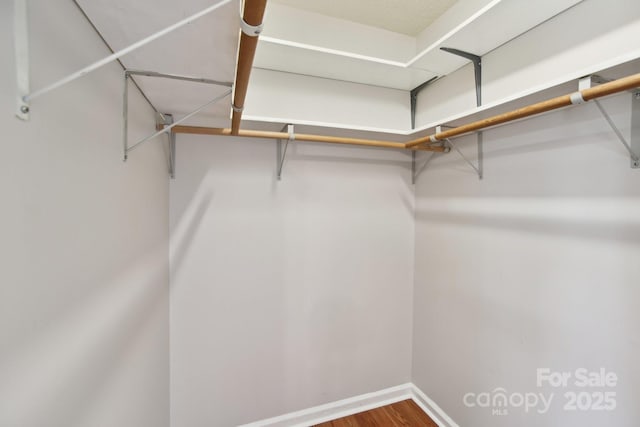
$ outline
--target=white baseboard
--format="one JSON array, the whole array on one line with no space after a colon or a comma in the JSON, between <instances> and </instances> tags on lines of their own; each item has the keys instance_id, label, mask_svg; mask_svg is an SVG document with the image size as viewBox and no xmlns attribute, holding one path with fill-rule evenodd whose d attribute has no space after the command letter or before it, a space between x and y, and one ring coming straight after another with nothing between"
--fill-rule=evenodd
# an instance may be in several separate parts
<instances>
[{"instance_id":1,"label":"white baseboard","mask_svg":"<svg viewBox=\"0 0 640 427\"><path fill-rule=\"evenodd\" d=\"M411 383L412 391L412 398L425 412L437 423L439 427L459 427L457 423L442 410L438 405L416 386Z\"/></svg>"},{"instance_id":2,"label":"white baseboard","mask_svg":"<svg viewBox=\"0 0 640 427\"><path fill-rule=\"evenodd\" d=\"M362 412L408 399L412 399L441 427L459 427L441 408L412 383L407 383L401 385L345 399L287 414L246 424L238 427L306 427Z\"/></svg>"}]
</instances>

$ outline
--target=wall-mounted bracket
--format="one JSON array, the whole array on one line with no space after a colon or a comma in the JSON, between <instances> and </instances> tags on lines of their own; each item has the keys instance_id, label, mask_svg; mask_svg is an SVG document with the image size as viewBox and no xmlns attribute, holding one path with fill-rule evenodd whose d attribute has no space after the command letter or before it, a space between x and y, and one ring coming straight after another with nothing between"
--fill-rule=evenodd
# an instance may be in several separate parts
<instances>
[{"instance_id":1,"label":"wall-mounted bracket","mask_svg":"<svg viewBox=\"0 0 640 427\"><path fill-rule=\"evenodd\" d=\"M18 118L25 121L29 120L30 104L24 99L29 93L30 88L29 81L29 54L28 31L28 19L27 0L14 0L14 45L17 86L16 111L15 113Z\"/></svg>"},{"instance_id":2,"label":"wall-mounted bracket","mask_svg":"<svg viewBox=\"0 0 640 427\"><path fill-rule=\"evenodd\" d=\"M173 132L167 132L168 140L168 168L169 174L171 179L175 179L175 168L176 146L176 134ZM174 123L173 115L165 113L166 114L158 113L156 115L156 128L161 129Z\"/></svg>"},{"instance_id":3,"label":"wall-mounted bracket","mask_svg":"<svg viewBox=\"0 0 640 427\"><path fill-rule=\"evenodd\" d=\"M479 179L482 180L483 178L483 134L481 131L476 133L477 139L477 150L478 164L476 165L471 162L453 142L449 138L445 139L446 145L455 149L463 159L477 174ZM441 133L441 126L436 127L436 133Z\"/></svg>"},{"instance_id":4,"label":"wall-mounted bracket","mask_svg":"<svg viewBox=\"0 0 640 427\"><path fill-rule=\"evenodd\" d=\"M629 143L616 125L599 100L595 99L594 102L602 115L616 135L618 139L628 152L630 156L630 167L636 169L640 169L640 159L639 155L640 151L640 90L636 90L631 92L631 140ZM578 83L579 90L583 90L591 87L595 84L601 84L610 81L596 75L592 75L580 79Z\"/></svg>"},{"instance_id":5,"label":"wall-mounted bracket","mask_svg":"<svg viewBox=\"0 0 640 427\"><path fill-rule=\"evenodd\" d=\"M640 153L640 90L636 90L632 95L632 103L631 126L631 141L630 145L631 149L631 153ZM640 168L640 162L636 154L635 159L632 156L631 163L631 168Z\"/></svg>"},{"instance_id":6,"label":"wall-mounted bracket","mask_svg":"<svg viewBox=\"0 0 640 427\"><path fill-rule=\"evenodd\" d=\"M169 138L169 173L171 179L175 179L176 161L176 135L173 131L168 134Z\"/></svg>"},{"instance_id":7,"label":"wall-mounted bracket","mask_svg":"<svg viewBox=\"0 0 640 427\"><path fill-rule=\"evenodd\" d=\"M178 125L197 114L209 106L230 95L232 83L195 77L136 70L124 70L124 76L123 99L123 161L127 161L128 157L128 153L139 147L142 144L164 133L173 134L169 131L175 126ZM129 79L133 75L141 75L151 77L158 77L202 83L230 87L225 92L217 96L210 101L184 116L175 122L172 117L171 123L164 123L164 119L161 119L162 124L156 132L138 141L132 145L128 145L128 87ZM165 116L159 112L160 116Z\"/></svg>"},{"instance_id":8,"label":"wall-mounted bracket","mask_svg":"<svg viewBox=\"0 0 640 427\"><path fill-rule=\"evenodd\" d=\"M281 130L282 133L286 128L289 135L283 146L283 142L281 138L277 140L277 180L280 181L281 180L282 172L283 167L286 156L288 146L290 141L295 141L295 130L293 124L286 124Z\"/></svg>"},{"instance_id":9,"label":"wall-mounted bracket","mask_svg":"<svg viewBox=\"0 0 640 427\"><path fill-rule=\"evenodd\" d=\"M439 76L435 76L416 87L410 91L410 97L411 119L411 129L415 129L417 102L418 94L425 88L439 78Z\"/></svg>"},{"instance_id":10,"label":"wall-mounted bracket","mask_svg":"<svg viewBox=\"0 0 640 427\"><path fill-rule=\"evenodd\" d=\"M419 165L417 161L417 155L419 150L412 150L412 179L411 183L415 185L419 176L426 168L428 164L435 156L437 152L430 152L429 156Z\"/></svg>"},{"instance_id":11,"label":"wall-mounted bracket","mask_svg":"<svg viewBox=\"0 0 640 427\"><path fill-rule=\"evenodd\" d=\"M478 107L482 104L481 88L482 84L482 78L481 57L477 55L456 49L452 48L442 47L440 49L446 52L459 56L463 57L472 61L474 68L475 83L476 99L476 103Z\"/></svg>"}]
</instances>

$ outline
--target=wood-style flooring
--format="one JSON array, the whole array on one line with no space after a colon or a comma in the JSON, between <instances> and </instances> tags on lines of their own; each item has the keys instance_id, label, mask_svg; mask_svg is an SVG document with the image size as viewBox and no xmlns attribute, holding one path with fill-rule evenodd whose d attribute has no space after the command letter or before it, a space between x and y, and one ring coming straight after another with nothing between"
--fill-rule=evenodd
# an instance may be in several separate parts
<instances>
[{"instance_id":1,"label":"wood-style flooring","mask_svg":"<svg viewBox=\"0 0 640 427\"><path fill-rule=\"evenodd\" d=\"M437 427L436 423L428 417L414 401L409 399L389 405L320 424L314 427Z\"/></svg>"}]
</instances>

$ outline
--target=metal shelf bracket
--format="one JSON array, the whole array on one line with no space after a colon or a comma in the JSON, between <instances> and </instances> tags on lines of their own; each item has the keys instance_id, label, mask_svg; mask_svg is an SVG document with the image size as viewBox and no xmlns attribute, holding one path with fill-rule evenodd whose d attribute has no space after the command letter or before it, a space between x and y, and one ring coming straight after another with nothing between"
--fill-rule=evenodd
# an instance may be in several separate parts
<instances>
[{"instance_id":1,"label":"metal shelf bracket","mask_svg":"<svg viewBox=\"0 0 640 427\"><path fill-rule=\"evenodd\" d=\"M286 128L289 135L283 146L283 142L281 138L277 140L277 180L281 181L283 167L286 156L288 146L290 141L295 141L295 130L293 124L286 124L281 130L283 133Z\"/></svg>"},{"instance_id":2,"label":"metal shelf bracket","mask_svg":"<svg viewBox=\"0 0 640 427\"><path fill-rule=\"evenodd\" d=\"M29 54L28 31L28 17L27 0L14 0L14 44L16 73L17 93L16 116L20 119L25 121L29 120L30 104L25 98L30 91L29 80Z\"/></svg>"},{"instance_id":3,"label":"metal shelf bracket","mask_svg":"<svg viewBox=\"0 0 640 427\"><path fill-rule=\"evenodd\" d=\"M175 179L175 167L176 145L176 134L173 132L167 132L168 140L168 171L171 179ZM174 123L173 114L168 114L156 113L156 127L158 130L171 125Z\"/></svg>"},{"instance_id":4,"label":"metal shelf bracket","mask_svg":"<svg viewBox=\"0 0 640 427\"><path fill-rule=\"evenodd\" d=\"M477 139L477 165L476 165L468 159L451 139L445 139L445 144L449 147L455 149L458 153L469 166L475 171L478 176L479 181L483 179L483 132L479 131L476 135ZM441 133L441 126L436 127L436 133Z\"/></svg>"},{"instance_id":5,"label":"metal shelf bracket","mask_svg":"<svg viewBox=\"0 0 640 427\"><path fill-rule=\"evenodd\" d=\"M637 89L631 92L631 138L629 143L598 99L593 100L602 115L616 135L618 139L628 152L630 156L630 167L634 169L640 169L640 158L638 153L640 153L640 90ZM579 90L583 90L589 88L594 84L606 83L608 81L598 76L594 75L585 77L579 80Z\"/></svg>"},{"instance_id":6,"label":"metal shelf bracket","mask_svg":"<svg viewBox=\"0 0 640 427\"><path fill-rule=\"evenodd\" d=\"M640 168L640 162L636 153L640 153L640 90L636 90L632 95L632 103L631 126L631 140L630 147L632 156L631 161L631 168Z\"/></svg>"},{"instance_id":7,"label":"metal shelf bracket","mask_svg":"<svg viewBox=\"0 0 640 427\"><path fill-rule=\"evenodd\" d=\"M476 103L478 107L481 105L482 101L481 91L482 87L482 59L480 56L473 54L457 49L445 47L442 47L441 50L464 58L471 60L473 64L474 68L475 83L476 99Z\"/></svg>"},{"instance_id":8,"label":"metal shelf bracket","mask_svg":"<svg viewBox=\"0 0 640 427\"><path fill-rule=\"evenodd\" d=\"M442 47L441 50L470 60L472 61L474 70L476 101L476 106L479 107L482 105L482 58L477 55L457 49L452 48ZM483 134L482 131L477 132L477 152L478 162L477 166L467 159L454 143L452 143L450 139L446 139L447 145L454 148L462 157L474 170L478 175L479 179L483 180ZM439 134L440 130L437 131Z\"/></svg>"},{"instance_id":9,"label":"metal shelf bracket","mask_svg":"<svg viewBox=\"0 0 640 427\"><path fill-rule=\"evenodd\" d=\"M427 158L421 163L423 164L418 165L417 158L418 150L412 150L412 179L411 184L415 185L419 176L426 168L428 164L435 156L437 152L431 152Z\"/></svg>"},{"instance_id":10,"label":"metal shelf bracket","mask_svg":"<svg viewBox=\"0 0 640 427\"><path fill-rule=\"evenodd\" d=\"M175 126L180 124L192 117L211 105L230 95L232 83L195 77L160 73L148 71L134 70L124 70L124 76L123 99L123 161L127 161L129 153L144 143L166 132L173 141L170 145L170 151L172 144L175 153L175 135L170 130ZM226 91L176 121L171 117L170 123L166 117L171 115L158 113L159 117L156 124L158 131L146 137L129 146L128 139L128 88L129 80L134 75L140 75L150 77L156 77L187 81L229 87ZM173 166L170 165L170 173L173 177Z\"/></svg>"},{"instance_id":11,"label":"metal shelf bracket","mask_svg":"<svg viewBox=\"0 0 640 427\"><path fill-rule=\"evenodd\" d=\"M411 129L415 129L416 114L418 94L429 85L435 81L439 78L439 76L435 76L416 87L410 91L410 98L411 120Z\"/></svg>"}]
</instances>

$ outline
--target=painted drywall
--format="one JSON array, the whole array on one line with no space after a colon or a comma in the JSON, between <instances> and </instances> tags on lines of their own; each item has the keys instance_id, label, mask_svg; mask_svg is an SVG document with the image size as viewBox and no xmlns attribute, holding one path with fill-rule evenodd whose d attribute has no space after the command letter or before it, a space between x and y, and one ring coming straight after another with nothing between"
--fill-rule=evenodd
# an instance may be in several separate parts
<instances>
[{"instance_id":1,"label":"painted drywall","mask_svg":"<svg viewBox=\"0 0 640 427\"><path fill-rule=\"evenodd\" d=\"M245 108L244 117L255 119L268 119L285 123L304 121L340 126L373 128L382 131L386 129L394 131L405 130L410 127L410 109L409 96L406 91L385 88L262 69L253 69Z\"/></svg>"},{"instance_id":2,"label":"painted drywall","mask_svg":"<svg viewBox=\"0 0 640 427\"><path fill-rule=\"evenodd\" d=\"M0 253L0 425L4 427L162 427L169 423L168 346L168 184L164 151L160 143L152 143L131 154L128 164L121 161L121 110L122 76L120 67L115 63L32 102L31 122L15 119L15 75L13 57L12 2L0 3L0 50L4 55L0 70L0 122L3 130L1 166ZM68 1L30 1L31 84L37 89L109 53L74 5ZM132 88L130 115L132 139L154 130L152 111Z\"/></svg>"},{"instance_id":3,"label":"painted drywall","mask_svg":"<svg viewBox=\"0 0 640 427\"><path fill-rule=\"evenodd\" d=\"M386 150L293 143L288 148L282 181L276 181L276 141L180 135L178 139L178 170L171 187L171 416L173 426L231 426L262 419L401 384L410 380L411 303L413 283L413 191L410 181L410 157L407 153Z\"/></svg>"},{"instance_id":4,"label":"painted drywall","mask_svg":"<svg viewBox=\"0 0 640 427\"><path fill-rule=\"evenodd\" d=\"M640 317L634 303L640 296L638 285L640 246L640 170L630 168L629 156L592 102L488 131L484 135L484 178L482 182L456 152L432 159L416 185L416 234L413 357L413 382L435 401L461 426L497 427L506 426L636 426L640 415L635 399L640 391L638 324ZM626 93L601 101L625 136L629 138L632 94ZM595 373L603 369L618 376L613 387L582 387L577 384L576 370L583 368ZM540 388L537 383L538 369L570 373L566 386L553 387L544 382ZM519 404L521 396L542 393L547 400L553 393L550 409L544 415L542 403L526 412ZM458 139L457 144L471 161L477 160L475 136ZM589 410L592 403L607 407L604 392L615 393L615 410ZM580 396L579 410L564 410L572 397L570 393ZM492 404L493 397L504 395L514 398L504 407Z\"/></svg>"}]
</instances>

